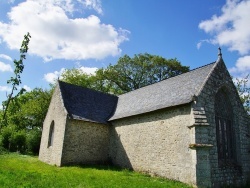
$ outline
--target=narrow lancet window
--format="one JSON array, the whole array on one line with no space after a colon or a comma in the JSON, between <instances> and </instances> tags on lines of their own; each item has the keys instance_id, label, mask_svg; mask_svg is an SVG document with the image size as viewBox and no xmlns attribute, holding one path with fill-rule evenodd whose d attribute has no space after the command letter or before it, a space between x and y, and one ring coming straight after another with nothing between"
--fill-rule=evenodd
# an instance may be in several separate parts
<instances>
[{"instance_id":1,"label":"narrow lancet window","mask_svg":"<svg viewBox=\"0 0 250 188\"><path fill-rule=\"evenodd\" d=\"M233 126L233 113L229 98L228 97L225 91L221 90L219 90L215 98L215 112L216 130L217 142L218 158L219 166L225 166L235 164L236 160L236 156L234 143Z\"/></svg>"},{"instance_id":2,"label":"narrow lancet window","mask_svg":"<svg viewBox=\"0 0 250 188\"><path fill-rule=\"evenodd\" d=\"M48 147L53 146L54 134L54 122L53 120L50 126L49 136L48 143Z\"/></svg>"}]
</instances>

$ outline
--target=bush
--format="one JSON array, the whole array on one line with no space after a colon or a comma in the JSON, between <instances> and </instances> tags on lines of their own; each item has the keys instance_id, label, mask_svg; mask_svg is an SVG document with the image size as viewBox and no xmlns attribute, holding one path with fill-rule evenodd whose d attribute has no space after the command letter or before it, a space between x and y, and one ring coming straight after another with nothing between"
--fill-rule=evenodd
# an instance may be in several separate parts
<instances>
[{"instance_id":1,"label":"bush","mask_svg":"<svg viewBox=\"0 0 250 188\"><path fill-rule=\"evenodd\" d=\"M2 147L3 147L8 150L10 150L11 144L10 142L12 133L14 130L14 128L9 126L7 127L3 127L1 131L1 143Z\"/></svg>"},{"instance_id":2,"label":"bush","mask_svg":"<svg viewBox=\"0 0 250 188\"><path fill-rule=\"evenodd\" d=\"M0 155L3 154L7 153L7 151L4 147L0 146Z\"/></svg>"},{"instance_id":3,"label":"bush","mask_svg":"<svg viewBox=\"0 0 250 188\"><path fill-rule=\"evenodd\" d=\"M11 144L10 151L15 151L23 153L26 151L26 134L24 130L19 130L21 131L16 131L12 132L11 138L10 141Z\"/></svg>"},{"instance_id":4,"label":"bush","mask_svg":"<svg viewBox=\"0 0 250 188\"><path fill-rule=\"evenodd\" d=\"M28 131L27 135L25 136L27 136L26 143L28 151L29 152L30 152L36 155L39 153L40 146L41 136L42 133L41 130L37 129L33 129L33 130Z\"/></svg>"},{"instance_id":5,"label":"bush","mask_svg":"<svg viewBox=\"0 0 250 188\"><path fill-rule=\"evenodd\" d=\"M26 130L26 132L23 128L22 130L18 130L15 126L8 126L2 128L0 136L0 150L14 152L26 153L27 152L36 155L39 153L41 136L42 132L38 129Z\"/></svg>"},{"instance_id":6,"label":"bush","mask_svg":"<svg viewBox=\"0 0 250 188\"><path fill-rule=\"evenodd\" d=\"M2 142L2 135L0 135L0 155L3 154L7 153L7 150L3 147Z\"/></svg>"},{"instance_id":7,"label":"bush","mask_svg":"<svg viewBox=\"0 0 250 188\"><path fill-rule=\"evenodd\" d=\"M1 131L1 143L2 147L9 151L14 152L19 152L24 153L26 150L26 134L24 130L17 130L15 126L6 126L8 127L3 127Z\"/></svg>"}]
</instances>

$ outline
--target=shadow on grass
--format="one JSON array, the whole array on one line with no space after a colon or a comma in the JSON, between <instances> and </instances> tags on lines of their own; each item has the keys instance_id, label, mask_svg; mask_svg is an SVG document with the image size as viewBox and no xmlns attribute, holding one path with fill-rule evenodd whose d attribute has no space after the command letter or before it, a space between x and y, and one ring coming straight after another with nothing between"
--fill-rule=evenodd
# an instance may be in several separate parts
<instances>
[{"instance_id":1,"label":"shadow on grass","mask_svg":"<svg viewBox=\"0 0 250 188\"><path fill-rule=\"evenodd\" d=\"M65 167L76 167L85 169L90 168L98 170L104 170L119 171L126 171L133 172L133 170L121 168L122 167L118 167L111 164L70 164L62 166Z\"/></svg>"}]
</instances>

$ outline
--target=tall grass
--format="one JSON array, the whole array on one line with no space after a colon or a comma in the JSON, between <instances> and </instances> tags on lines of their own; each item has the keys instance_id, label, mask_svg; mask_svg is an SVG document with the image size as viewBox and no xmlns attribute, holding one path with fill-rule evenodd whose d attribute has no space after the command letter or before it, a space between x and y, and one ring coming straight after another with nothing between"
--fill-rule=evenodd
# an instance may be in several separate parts
<instances>
[{"instance_id":1,"label":"tall grass","mask_svg":"<svg viewBox=\"0 0 250 188\"><path fill-rule=\"evenodd\" d=\"M176 188L174 187L183 188L187 188L190 187L180 182L157 178L153 178L143 174L133 172L126 170L122 170L106 166L91 166L59 167L51 166L41 162L35 157L28 156L24 155L12 154L2 154L0 157L0 187L3 188L24 188L38 188L42 187L51 188L69 188L73 187L82 188L148 188Z\"/></svg>"}]
</instances>

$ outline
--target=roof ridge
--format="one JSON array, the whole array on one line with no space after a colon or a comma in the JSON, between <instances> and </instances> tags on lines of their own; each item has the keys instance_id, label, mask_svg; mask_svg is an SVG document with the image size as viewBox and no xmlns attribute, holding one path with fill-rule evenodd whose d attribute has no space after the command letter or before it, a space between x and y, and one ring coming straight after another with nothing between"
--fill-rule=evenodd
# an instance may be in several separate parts
<instances>
[{"instance_id":1,"label":"roof ridge","mask_svg":"<svg viewBox=\"0 0 250 188\"><path fill-rule=\"evenodd\" d=\"M224 62L222 56L221 49L219 46L218 51L218 57L216 61L215 60L214 65L207 76L204 82L199 90L197 94L197 96L200 95L200 94L202 91L209 77L210 77L212 73L215 68L221 61Z\"/></svg>"},{"instance_id":2,"label":"roof ridge","mask_svg":"<svg viewBox=\"0 0 250 188\"><path fill-rule=\"evenodd\" d=\"M208 66L212 64L215 64L217 61L213 62L212 62L208 64L198 67L188 71L188 72L183 73L181 74L166 78L157 82L147 85L141 87L137 89L124 93L120 95L118 95L118 97L122 95L124 95L138 90L142 88L143 88L156 84L166 80L180 76L184 74L185 74L189 73L198 69L200 69L204 67Z\"/></svg>"},{"instance_id":3,"label":"roof ridge","mask_svg":"<svg viewBox=\"0 0 250 188\"><path fill-rule=\"evenodd\" d=\"M206 78L200 88L197 93L197 96L200 95L200 94L202 91L207 81L211 75L216 66L217 66L218 62L217 60L215 63L214 61L214 64L208 75L207 74Z\"/></svg>"},{"instance_id":4,"label":"roof ridge","mask_svg":"<svg viewBox=\"0 0 250 188\"><path fill-rule=\"evenodd\" d=\"M208 66L212 64L215 64L216 62L217 61L213 62L212 62L208 64L195 68L189 71L190 72L204 67ZM187 71L186 73L188 73ZM185 74L184 72L183 74ZM177 76L179 76L178 74ZM180 73L180 75L181 75L181 74Z\"/></svg>"},{"instance_id":5,"label":"roof ridge","mask_svg":"<svg viewBox=\"0 0 250 188\"><path fill-rule=\"evenodd\" d=\"M55 88L55 90L57 86L58 88L59 94L61 102L63 107L66 112L67 115L69 115L69 112L66 106L65 107L65 102L64 97L62 91L62 89L58 78L57 83L57 84Z\"/></svg>"}]
</instances>

